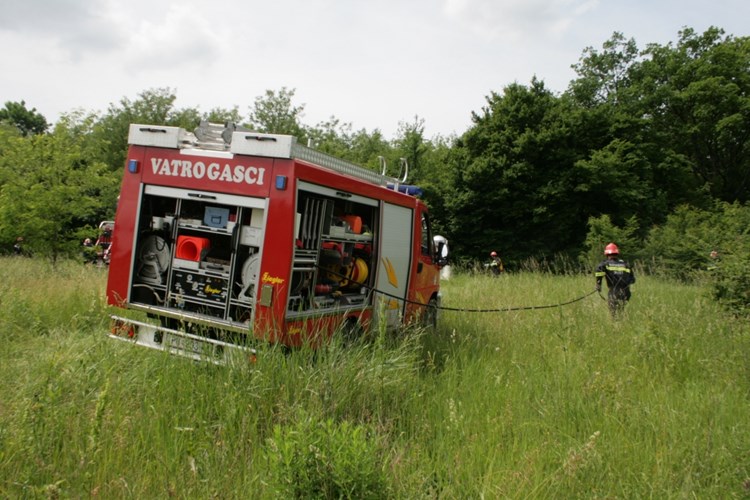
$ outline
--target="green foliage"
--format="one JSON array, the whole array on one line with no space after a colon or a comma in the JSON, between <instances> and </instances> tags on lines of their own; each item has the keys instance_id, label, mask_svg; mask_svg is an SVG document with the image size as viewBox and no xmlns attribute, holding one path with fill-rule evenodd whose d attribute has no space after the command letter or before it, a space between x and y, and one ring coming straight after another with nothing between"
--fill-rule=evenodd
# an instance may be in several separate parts
<instances>
[{"instance_id":1,"label":"green foliage","mask_svg":"<svg viewBox=\"0 0 750 500\"><path fill-rule=\"evenodd\" d=\"M652 229L642 251L643 255L652 255L657 270L666 275L683 280L696 281L705 281L709 284L712 296L727 309L738 314L747 314L750 309L750 272L747 265L750 254L750 205L733 204L717 202L711 210L701 210L686 206L680 207L668 218L664 225Z\"/></svg>"},{"instance_id":2,"label":"green foliage","mask_svg":"<svg viewBox=\"0 0 750 500\"><path fill-rule=\"evenodd\" d=\"M104 163L111 171L120 172L123 168L127 151L127 140L130 123L140 123L158 125L171 125L173 116L175 115L174 104L176 96L170 88L158 88L144 91L139 94L137 99L133 101L124 96L120 101L119 105L111 104L105 114L99 118L93 126L91 132L91 140L100 146L99 152L93 159ZM184 122L184 116L178 112L174 118L180 122ZM197 122L192 125L197 127Z\"/></svg>"},{"instance_id":3,"label":"green foliage","mask_svg":"<svg viewBox=\"0 0 750 500\"><path fill-rule=\"evenodd\" d=\"M748 64L750 57L750 38L723 37L722 31L712 27L700 36L686 28L676 46L651 44L641 53L634 41L617 32L598 50L587 48L575 68L579 76L563 96L554 96L536 79L528 86L513 84L489 96L481 114L474 113L474 125L458 139L449 157L449 183L441 188L439 207L445 210L445 224L456 257L482 257L490 247L498 249L512 262L532 257L545 258L557 254L578 254L585 245L587 219L608 214L617 225L635 217L640 225L640 238L653 224L661 224L676 207L684 204L710 208L713 199L742 201L747 198L750 167L746 164L750 147L750 118Z\"/></svg>"},{"instance_id":4,"label":"green foliage","mask_svg":"<svg viewBox=\"0 0 750 500\"><path fill-rule=\"evenodd\" d=\"M590 210L595 213L614 214L618 220L625 220L635 216L647 226L659 219L657 214L665 214L668 205L663 192L653 182L653 173L649 160L640 147L624 140L615 139L602 148L593 152L589 158L580 160L574 165L578 182L574 189L590 203Z\"/></svg>"},{"instance_id":5,"label":"green foliage","mask_svg":"<svg viewBox=\"0 0 750 500\"><path fill-rule=\"evenodd\" d=\"M353 149L353 136L351 130L351 124L346 123L342 123L333 116L328 121L320 122L314 127L306 127L304 132L307 139L306 144L313 148L333 156L348 160L360 164L366 164L366 158L358 158Z\"/></svg>"},{"instance_id":6,"label":"green foliage","mask_svg":"<svg viewBox=\"0 0 750 500\"><path fill-rule=\"evenodd\" d=\"M738 204L718 203L710 210L703 210L685 206L678 207L667 219L663 225L654 227L650 232L642 251L642 256L652 256L652 261L657 264L657 268L671 276L681 279L694 279L702 277L707 269L714 265L710 255L712 251L717 251L721 256L742 248L750 227L750 207Z\"/></svg>"},{"instance_id":7,"label":"green foliage","mask_svg":"<svg viewBox=\"0 0 750 500\"><path fill-rule=\"evenodd\" d=\"M56 258L61 255L76 251L80 244L78 229L85 226L95 226L111 209L117 189L117 181L109 173L105 165L90 161L85 152L86 142L83 136L71 134L68 128L58 126L52 134L10 139L5 145L5 153L0 159L0 179L4 180L0 187L0 239L7 249L17 237L22 236L28 249Z\"/></svg>"},{"instance_id":8,"label":"green foliage","mask_svg":"<svg viewBox=\"0 0 750 500\"><path fill-rule=\"evenodd\" d=\"M385 157L389 155L392 149L389 143L378 129L369 134L364 128L354 133L349 141L350 147L348 152L344 157L356 163L370 168L377 172L381 172L379 157Z\"/></svg>"},{"instance_id":9,"label":"green foliage","mask_svg":"<svg viewBox=\"0 0 750 500\"><path fill-rule=\"evenodd\" d=\"M750 260L750 235L746 234L741 238L737 238L735 244L723 254L719 254L710 264L711 278L711 291L714 298L727 309L736 314L746 317L750 316L750 268L748 264Z\"/></svg>"},{"instance_id":10,"label":"green foliage","mask_svg":"<svg viewBox=\"0 0 750 500\"><path fill-rule=\"evenodd\" d=\"M649 196L656 194L668 202L659 209L660 214L681 203L702 201L701 186L706 185L712 196L725 201L746 201L750 176L745 153L750 146L748 93L750 78L746 69L750 60L750 39L725 36L722 30L712 27L700 35L688 28L680 32L677 45L651 44L640 53L633 39L627 40L622 33L615 32L599 52L591 47L585 49L579 64L575 65L579 78L571 83L568 93L579 103L592 111L605 110L609 123L608 136L612 139L622 139L636 145L654 173L643 182ZM636 168L634 177L641 179L641 168ZM623 165L626 172L632 171Z\"/></svg>"},{"instance_id":11,"label":"green foliage","mask_svg":"<svg viewBox=\"0 0 750 500\"><path fill-rule=\"evenodd\" d=\"M239 111L238 107L235 106L230 109L216 108L211 109L203 118L211 123L224 123L229 122L237 124L241 124L243 122L243 118ZM193 122L193 125L197 122ZM189 126L185 127L189 129Z\"/></svg>"},{"instance_id":12,"label":"green foliage","mask_svg":"<svg viewBox=\"0 0 750 500\"><path fill-rule=\"evenodd\" d=\"M622 100L622 91L630 85L629 76L631 68L638 58L639 53L635 40L631 38L626 40L623 34L616 31L609 40L605 41L600 52L592 47L585 48L579 62L572 67L580 77L571 83L570 91L575 97L577 101L589 106L595 106L606 103L614 104Z\"/></svg>"},{"instance_id":13,"label":"green foliage","mask_svg":"<svg viewBox=\"0 0 750 500\"><path fill-rule=\"evenodd\" d=\"M610 216L605 214L599 217L589 217L588 226L589 230L585 242L586 252L579 255L579 260L588 268L592 269L605 258L603 252L606 245L613 242L617 245L621 252L622 257L630 261L640 256L638 250L641 246L637 234L639 227L636 217L626 220L624 226L620 227L612 223Z\"/></svg>"},{"instance_id":14,"label":"green foliage","mask_svg":"<svg viewBox=\"0 0 750 500\"><path fill-rule=\"evenodd\" d=\"M663 151L672 151L689 159L693 175L708 187L713 196L724 201L747 201L750 183L750 129L750 73L746 70L750 64L750 38L725 36L723 30L713 27L700 34L689 28L682 30L676 46L650 45L645 52L647 58L638 69L638 83L645 112L649 113L652 123L650 128L658 134Z\"/></svg>"},{"instance_id":15,"label":"green foliage","mask_svg":"<svg viewBox=\"0 0 750 500\"><path fill-rule=\"evenodd\" d=\"M0 109L0 123L4 123L16 127L23 136L38 134L42 134L48 129L49 125L44 116L37 112L35 108L27 109L24 101L19 102L6 102L4 108Z\"/></svg>"},{"instance_id":16,"label":"green foliage","mask_svg":"<svg viewBox=\"0 0 750 500\"><path fill-rule=\"evenodd\" d=\"M502 95L492 93L482 115L474 115L475 126L458 139L449 157L451 186L445 193L444 206L450 217L447 227L452 244L457 253L477 258L486 255L491 247L500 252L511 262L534 256L543 256L577 248L584 235L583 213L589 212L576 197L575 189L578 181L571 169L575 161L583 157L590 145L577 138L581 114L571 112L570 101L557 99L540 81L533 80L529 88L515 83L505 88Z\"/></svg>"},{"instance_id":17,"label":"green foliage","mask_svg":"<svg viewBox=\"0 0 750 500\"><path fill-rule=\"evenodd\" d=\"M705 270L709 264L709 253L716 248L721 240L722 229L715 225L716 218L713 214L686 206L682 206L669 216L664 224L653 228L650 232L644 250L648 254L652 255L657 267L667 274L684 280L694 278L696 271Z\"/></svg>"},{"instance_id":18,"label":"green foliage","mask_svg":"<svg viewBox=\"0 0 750 500\"><path fill-rule=\"evenodd\" d=\"M301 139L303 130L300 120L304 111L304 104L299 106L293 106L292 101L296 90L283 87L279 91L267 90L264 95L256 98L248 118L250 127L260 132L292 135Z\"/></svg>"},{"instance_id":19,"label":"green foliage","mask_svg":"<svg viewBox=\"0 0 750 500\"><path fill-rule=\"evenodd\" d=\"M400 159L403 158L406 162L404 174L408 172L409 178L406 180L411 183L419 183L422 179L426 178L426 167L423 163L423 159L427 153L428 145L424 136L425 122L416 115L412 123L400 122L399 127L398 137L394 142L396 156ZM396 177L399 173L393 172L389 175Z\"/></svg>"},{"instance_id":20,"label":"green foliage","mask_svg":"<svg viewBox=\"0 0 750 500\"><path fill-rule=\"evenodd\" d=\"M336 424L332 419L319 420L302 415L292 426L274 425L273 436L268 441L268 446L275 459L273 474L278 485L278 493L288 498L319 498L378 499L388 497L388 482L382 464L381 454L372 429L345 421Z\"/></svg>"}]
</instances>

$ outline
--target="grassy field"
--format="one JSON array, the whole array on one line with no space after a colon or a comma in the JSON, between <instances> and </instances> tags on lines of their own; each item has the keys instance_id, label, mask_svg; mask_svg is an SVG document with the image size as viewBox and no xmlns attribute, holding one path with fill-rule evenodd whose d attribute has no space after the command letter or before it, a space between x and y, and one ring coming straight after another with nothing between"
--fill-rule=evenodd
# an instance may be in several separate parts
<instances>
[{"instance_id":1,"label":"grassy field","mask_svg":"<svg viewBox=\"0 0 750 500\"><path fill-rule=\"evenodd\" d=\"M438 332L429 336L420 331L380 334L368 345L342 346L336 343L317 353L264 348L255 364L222 367L192 362L106 338L105 270L73 263L51 265L32 259L0 258L0 334L0 498L277 498L281 497L316 498L750 498L750 328L747 321L727 318L700 288L640 276L624 318L614 322L598 294L560 308L485 313L443 311ZM444 305L455 308L490 309L555 304L582 296L594 289L592 277L524 273L499 277L459 275L444 283Z\"/></svg>"}]
</instances>

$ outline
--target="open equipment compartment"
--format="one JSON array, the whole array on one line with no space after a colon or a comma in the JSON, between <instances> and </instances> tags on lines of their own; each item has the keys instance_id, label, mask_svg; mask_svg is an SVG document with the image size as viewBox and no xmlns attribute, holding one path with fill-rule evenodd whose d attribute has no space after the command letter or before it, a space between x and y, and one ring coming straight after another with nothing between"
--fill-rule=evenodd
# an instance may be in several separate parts
<instances>
[{"instance_id":1,"label":"open equipment compartment","mask_svg":"<svg viewBox=\"0 0 750 500\"><path fill-rule=\"evenodd\" d=\"M297 222L291 284L287 310L288 317L324 313L331 310L339 311L343 308L361 308L372 303L372 291L377 260L376 239L379 220L379 201L372 199L300 181L297 197Z\"/></svg>"},{"instance_id":2,"label":"open equipment compartment","mask_svg":"<svg viewBox=\"0 0 750 500\"><path fill-rule=\"evenodd\" d=\"M130 296L130 304L165 313L194 313L205 319L246 325L252 321L261 255L266 200L232 195L147 185L144 190L139 210Z\"/></svg>"}]
</instances>

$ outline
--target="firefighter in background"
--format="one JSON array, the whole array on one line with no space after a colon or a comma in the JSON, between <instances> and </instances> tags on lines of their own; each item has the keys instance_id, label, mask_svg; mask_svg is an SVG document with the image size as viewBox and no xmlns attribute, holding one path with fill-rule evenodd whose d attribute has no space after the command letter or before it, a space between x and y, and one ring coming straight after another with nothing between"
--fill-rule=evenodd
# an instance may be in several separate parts
<instances>
[{"instance_id":1,"label":"firefighter in background","mask_svg":"<svg viewBox=\"0 0 750 500\"><path fill-rule=\"evenodd\" d=\"M497 276L504 272L504 268L503 263L501 259L495 251L492 251L490 254L491 260L489 265L492 273Z\"/></svg>"},{"instance_id":2,"label":"firefighter in background","mask_svg":"<svg viewBox=\"0 0 750 500\"><path fill-rule=\"evenodd\" d=\"M98 260L98 256L94 244L90 238L85 238L83 245L83 249L82 254L84 263L96 263Z\"/></svg>"},{"instance_id":3,"label":"firefighter in background","mask_svg":"<svg viewBox=\"0 0 750 500\"><path fill-rule=\"evenodd\" d=\"M13 249L14 255L22 255L23 251L22 244L24 240L23 237L18 236L15 243L13 246Z\"/></svg>"},{"instance_id":4,"label":"firefighter in background","mask_svg":"<svg viewBox=\"0 0 750 500\"><path fill-rule=\"evenodd\" d=\"M716 271L718 267L718 263L720 259L720 256L717 250L713 249L709 254L710 260L709 264L707 268L710 271Z\"/></svg>"},{"instance_id":5,"label":"firefighter in background","mask_svg":"<svg viewBox=\"0 0 750 500\"><path fill-rule=\"evenodd\" d=\"M607 285L609 290L608 295L608 304L610 312L613 317L624 310L625 305L631 296L630 285L635 282L635 277L631 266L625 261L620 258L618 246L614 243L609 243L604 250L605 260L600 263L595 270L596 290L601 292L601 283L603 278L606 278Z\"/></svg>"}]
</instances>

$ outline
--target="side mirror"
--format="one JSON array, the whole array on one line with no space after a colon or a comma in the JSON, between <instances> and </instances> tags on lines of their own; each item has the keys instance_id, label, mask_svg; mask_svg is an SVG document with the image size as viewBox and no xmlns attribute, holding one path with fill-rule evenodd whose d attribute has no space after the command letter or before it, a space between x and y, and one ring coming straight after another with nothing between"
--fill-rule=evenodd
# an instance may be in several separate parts
<instances>
[{"instance_id":1,"label":"side mirror","mask_svg":"<svg viewBox=\"0 0 750 500\"><path fill-rule=\"evenodd\" d=\"M444 237L439 235L433 236L433 240L435 247L436 262L438 266L445 266L448 262L449 249L448 248L448 240Z\"/></svg>"}]
</instances>

